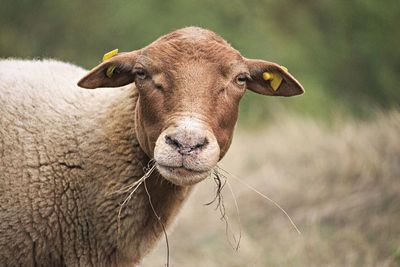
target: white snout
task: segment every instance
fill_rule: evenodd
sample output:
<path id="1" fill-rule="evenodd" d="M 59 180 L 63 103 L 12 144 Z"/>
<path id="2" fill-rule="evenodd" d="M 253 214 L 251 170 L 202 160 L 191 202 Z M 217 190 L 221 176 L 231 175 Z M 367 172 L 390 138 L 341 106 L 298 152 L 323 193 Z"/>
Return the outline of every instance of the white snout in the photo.
<path id="1" fill-rule="evenodd" d="M 157 169 L 164 178 L 177 185 L 185 186 L 197 183 L 209 176 L 219 159 L 220 149 L 217 141 L 211 129 L 200 120 L 190 117 L 186 117 L 178 119 L 174 125 L 169 127 L 161 133 L 156 142 L 154 153 L 154 158 L 157 164 Z"/>

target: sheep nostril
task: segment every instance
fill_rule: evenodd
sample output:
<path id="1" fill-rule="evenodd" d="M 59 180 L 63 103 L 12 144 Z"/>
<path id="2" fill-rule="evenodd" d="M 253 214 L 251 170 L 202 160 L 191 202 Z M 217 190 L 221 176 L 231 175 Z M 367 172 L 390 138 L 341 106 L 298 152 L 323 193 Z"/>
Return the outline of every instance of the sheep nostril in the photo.
<path id="1" fill-rule="evenodd" d="M 204 138 L 195 145 L 191 147 L 190 151 L 200 150 L 201 149 L 206 148 L 204 147 L 208 144 L 208 140 L 205 138 Z"/>
<path id="2" fill-rule="evenodd" d="M 165 139 L 166 144 L 167 144 L 175 148 L 181 148 L 182 146 L 180 142 L 176 139 L 173 138 L 168 135 L 167 136 L 166 134 Z"/>
<path id="3" fill-rule="evenodd" d="M 170 135 L 166 135 L 165 138 L 165 143 L 167 144 L 174 149 L 179 153 L 183 155 L 187 155 L 193 152 L 198 151 L 205 148 L 205 147 L 208 143 L 208 142 L 207 138 L 200 138 L 195 142 L 191 144 L 184 141 L 178 140 L 178 138 L 173 137 Z"/>
<path id="4" fill-rule="evenodd" d="M 205 137 L 204 139 L 199 142 L 199 143 L 194 146 L 194 149 L 199 149 L 205 147 L 208 143 L 208 141 Z"/>

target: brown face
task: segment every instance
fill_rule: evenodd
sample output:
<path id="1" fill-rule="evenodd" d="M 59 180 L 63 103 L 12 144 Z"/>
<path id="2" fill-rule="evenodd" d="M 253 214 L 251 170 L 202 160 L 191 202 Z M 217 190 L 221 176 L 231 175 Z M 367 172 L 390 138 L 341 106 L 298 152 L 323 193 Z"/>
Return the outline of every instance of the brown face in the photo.
<path id="1" fill-rule="evenodd" d="M 263 61 L 245 59 L 221 38 L 212 32 L 197 28 L 186 28 L 164 36 L 142 50 L 117 55 L 94 69 L 77 84 L 85 88 L 114 87 L 134 82 L 139 93 L 136 109 L 136 132 L 140 145 L 148 156 L 155 159 L 158 171 L 166 179 L 177 185 L 189 185 L 199 182 L 208 176 L 217 163 L 225 154 L 229 148 L 237 119 L 239 102 L 247 88 L 262 94 L 290 96 L 302 93 L 303 89 L 292 76 L 276 64 Z M 271 86 L 270 82 L 263 79 L 263 72 L 268 72 L 284 79 L 276 92 Z M 114 70 L 112 75 L 106 75 L 111 66 Z"/>

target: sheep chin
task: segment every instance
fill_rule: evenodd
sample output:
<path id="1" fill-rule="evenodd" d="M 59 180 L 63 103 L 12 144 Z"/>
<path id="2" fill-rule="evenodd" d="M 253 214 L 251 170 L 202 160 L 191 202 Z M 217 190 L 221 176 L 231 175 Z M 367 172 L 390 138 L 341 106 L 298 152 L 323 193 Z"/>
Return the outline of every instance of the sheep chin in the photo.
<path id="1" fill-rule="evenodd" d="M 157 165 L 157 169 L 161 176 L 170 182 L 178 186 L 190 186 L 198 183 L 202 181 L 206 178 L 211 174 L 211 170 L 203 171 L 198 171 L 190 170 L 186 168 L 182 167 L 170 167 L 158 164 Z"/>

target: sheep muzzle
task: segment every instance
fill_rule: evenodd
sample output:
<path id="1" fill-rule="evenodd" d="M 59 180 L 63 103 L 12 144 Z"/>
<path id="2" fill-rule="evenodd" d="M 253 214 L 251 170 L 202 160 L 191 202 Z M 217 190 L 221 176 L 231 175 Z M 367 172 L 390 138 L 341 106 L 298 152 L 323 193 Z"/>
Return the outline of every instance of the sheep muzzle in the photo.
<path id="1" fill-rule="evenodd" d="M 208 177 L 212 169 L 218 162 L 220 154 L 220 149 L 217 141 L 211 130 L 202 122 L 194 118 L 188 117 L 182 117 L 174 125 L 169 127 L 162 132 L 158 138 L 156 144 L 154 151 L 154 158 L 157 163 L 157 169 L 164 178 L 177 185 L 191 185 L 199 182 Z"/>

